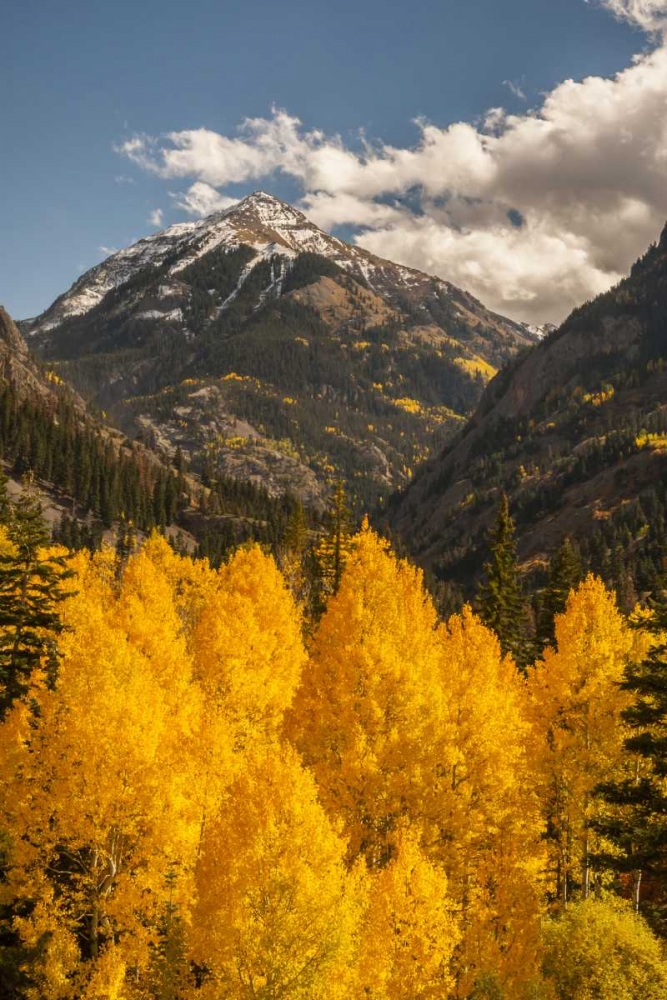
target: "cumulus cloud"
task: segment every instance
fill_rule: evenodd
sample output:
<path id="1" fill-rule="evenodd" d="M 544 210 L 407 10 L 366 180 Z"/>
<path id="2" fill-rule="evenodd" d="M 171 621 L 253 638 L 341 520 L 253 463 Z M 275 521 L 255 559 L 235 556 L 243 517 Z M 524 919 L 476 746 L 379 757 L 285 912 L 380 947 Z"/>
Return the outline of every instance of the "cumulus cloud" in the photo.
<path id="1" fill-rule="evenodd" d="M 149 224 L 156 227 L 161 227 L 163 223 L 164 214 L 162 209 L 157 208 L 151 211 L 148 220 Z"/>
<path id="2" fill-rule="evenodd" d="M 301 207 L 321 227 L 356 226 L 356 241 L 373 252 L 442 276 L 472 292 L 497 311 L 529 322 L 558 321 L 575 305 L 612 285 L 658 234 L 667 216 L 667 43 L 636 57 L 632 65 L 610 79 L 592 76 L 578 82 L 569 79 L 544 96 L 540 107 L 517 115 L 494 107 L 479 124 L 459 122 L 444 128 L 419 120 L 415 144 L 404 147 L 370 143 L 362 136 L 356 144 L 306 127 L 289 112 L 275 108 L 269 117 L 247 119 L 234 137 L 203 129 L 183 130 L 158 138 L 137 135 L 119 147 L 122 153 L 144 169 L 164 179 L 188 179 L 190 187 L 174 199 L 189 214 L 202 215 L 234 204 L 223 192 L 227 185 L 271 180 L 276 174 L 286 175 L 301 187 Z M 656 26 L 667 7 L 667 0 L 603 0 L 611 11 L 646 27 Z"/>

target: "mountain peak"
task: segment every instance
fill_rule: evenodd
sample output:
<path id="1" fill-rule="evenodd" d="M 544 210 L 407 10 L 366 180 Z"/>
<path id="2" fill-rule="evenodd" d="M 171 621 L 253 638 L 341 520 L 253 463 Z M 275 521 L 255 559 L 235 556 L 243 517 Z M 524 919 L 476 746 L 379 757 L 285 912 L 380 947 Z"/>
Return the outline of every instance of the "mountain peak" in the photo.
<path id="1" fill-rule="evenodd" d="M 266 204 L 274 206 L 278 208 L 285 208 L 296 211 L 290 204 L 263 190 L 259 189 L 254 191 L 241 200 L 240 205 L 245 202 L 253 204 Z"/>
<path id="2" fill-rule="evenodd" d="M 324 233 L 308 219 L 300 210 L 272 195 L 261 190 L 256 190 L 223 212 L 201 221 L 204 227 L 208 221 L 215 227 L 222 220 L 236 227 L 250 245 L 260 245 L 274 242 L 283 245 L 296 252 L 301 252 L 304 248 L 303 243 L 309 233 L 311 241 L 315 234 L 319 234 L 320 251 L 323 247 L 322 240 L 340 244 L 338 240 Z"/>
<path id="3" fill-rule="evenodd" d="M 109 292 L 144 274 L 150 274 L 161 268 L 164 287 L 179 281 L 189 267 L 213 252 L 231 253 L 242 247 L 253 253 L 229 302 L 233 301 L 248 274 L 264 260 L 283 258 L 277 273 L 287 274 L 295 258 L 305 253 L 324 258 L 363 283 L 371 291 L 394 301 L 398 295 L 421 301 L 424 297 L 441 295 L 458 300 L 460 317 L 483 310 L 480 303 L 441 279 L 432 277 L 410 268 L 381 259 L 359 246 L 345 242 L 319 228 L 298 209 L 263 190 L 256 190 L 228 208 L 199 220 L 176 224 L 153 234 L 114 254 L 87 272 L 41 316 L 25 323 L 24 330 L 31 339 L 54 330 L 71 317 L 84 315 L 100 304 Z M 519 326 L 496 316 L 489 321 L 511 327 L 512 335 L 524 340 L 528 334 Z M 278 281 L 273 291 L 283 286 Z"/>
<path id="4" fill-rule="evenodd" d="M 239 212 L 254 211 L 269 217 L 279 218 L 284 215 L 299 216 L 305 220 L 305 215 L 290 204 L 263 190 L 255 190 L 230 207 L 205 218 L 218 218 L 232 216 Z"/>

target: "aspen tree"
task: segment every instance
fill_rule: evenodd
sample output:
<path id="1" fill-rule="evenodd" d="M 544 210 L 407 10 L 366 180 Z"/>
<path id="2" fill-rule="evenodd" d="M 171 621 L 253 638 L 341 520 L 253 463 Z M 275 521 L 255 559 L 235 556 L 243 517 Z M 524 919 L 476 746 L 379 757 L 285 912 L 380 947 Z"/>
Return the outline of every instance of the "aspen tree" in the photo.
<path id="1" fill-rule="evenodd" d="M 460 939 L 454 905 L 447 895 L 447 881 L 443 873 L 426 858 L 413 834 L 405 833 L 399 837 L 396 855 L 387 866 L 370 877 L 368 906 L 362 928 L 359 977 L 359 995 L 378 1000 L 436 1000 L 449 995 L 454 983 L 450 967 L 454 951 Z"/>
<path id="2" fill-rule="evenodd" d="M 311 657 L 287 720 L 287 731 L 316 777 L 322 802 L 330 816 L 342 818 L 351 860 L 363 853 L 371 867 L 384 865 L 391 855 L 399 821 L 404 815 L 420 816 L 424 798 L 435 779 L 434 751 L 441 718 L 442 703 L 439 679 L 439 654 L 434 607 L 424 589 L 421 572 L 392 556 L 387 543 L 366 527 L 353 540 L 353 550 L 345 568 L 338 593 L 331 598 L 314 639 Z"/>
<path id="3" fill-rule="evenodd" d="M 363 898 L 358 876 L 348 874 L 344 863 L 345 845 L 336 833 L 318 802 L 313 778 L 303 770 L 294 751 L 287 747 L 252 752 L 216 815 L 208 822 L 197 872 L 197 904 L 193 919 L 192 957 L 208 971 L 200 994 L 203 999 L 224 997 L 230 1000 L 306 1000 L 351 997 L 350 976 L 356 961 L 356 936 Z"/>
<path id="4" fill-rule="evenodd" d="M 191 895 L 189 876 L 198 834 L 197 813 L 189 797 L 187 751 L 196 722 L 186 690 L 191 665 L 179 635 L 179 623 L 166 590 L 144 557 L 129 561 L 127 591 L 116 597 L 116 558 L 108 551 L 93 558 L 81 553 L 73 559 L 78 593 L 63 605 L 63 657 L 56 688 L 35 690 L 39 712 L 32 713 L 19 701 L 0 730 L 1 825 L 11 830 L 12 840 L 3 896 L 7 901 L 32 903 L 15 922 L 25 948 L 33 950 L 29 973 L 33 985 L 26 995 L 32 1000 L 96 1000 L 100 997 L 123 997 L 126 973 L 139 982 L 149 960 L 155 928 L 166 901 L 166 875 L 177 871 L 177 900 L 186 911 Z"/>
<path id="5" fill-rule="evenodd" d="M 535 742 L 533 749 L 537 787 L 541 800 L 549 850 L 549 866 L 552 894 L 566 905 L 574 890 L 579 888 L 586 897 L 591 889 L 591 853 L 594 847 L 590 825 L 599 815 L 601 802 L 592 795 L 596 786 L 614 775 L 624 760 L 622 712 L 629 702 L 629 695 L 619 687 L 634 644 L 633 635 L 617 608 L 615 599 L 599 578 L 589 575 L 570 596 L 565 612 L 555 618 L 556 648 L 546 648 L 542 661 L 529 671 L 530 712 L 534 725 Z"/>
<path id="6" fill-rule="evenodd" d="M 555 918 L 546 922 L 544 930 L 545 943 L 544 970 L 548 981 L 553 983 L 557 1000 L 660 1000 L 667 998 L 667 961 L 661 941 L 652 934 L 648 926 L 625 905 L 612 898 L 599 899 L 592 898 L 572 904 Z"/>
<path id="7" fill-rule="evenodd" d="M 537 976 L 542 854 L 540 818 L 526 752 L 529 725 L 526 716 L 524 682 L 510 657 L 502 657 L 499 639 L 467 607 L 439 628 L 441 676 L 445 705 L 444 724 L 441 728 L 439 782 L 428 810 L 429 832 L 426 837 L 430 856 L 439 861 L 448 875 L 451 896 L 461 906 L 463 938 L 456 996 L 464 997 L 484 978 L 493 977 L 501 984 L 506 997 L 520 996 L 527 983 Z"/>
<path id="8" fill-rule="evenodd" d="M 173 604 L 181 622 L 183 635 L 190 652 L 192 648 L 194 631 L 205 604 L 219 585 L 220 575 L 211 568 L 207 559 L 195 559 L 177 555 L 163 536 L 154 531 L 143 547 L 143 551 L 149 556 L 153 565 L 161 571 L 169 582 Z"/>
<path id="9" fill-rule="evenodd" d="M 219 570 L 217 582 L 203 606 L 194 630 L 193 643 L 196 676 L 202 687 L 210 710 L 217 704 L 233 730 L 235 744 L 239 749 L 256 739 L 273 739 L 282 723 L 283 713 L 291 703 L 300 678 L 305 656 L 302 640 L 300 613 L 272 557 L 265 555 L 257 545 L 236 552 L 228 563 Z"/>

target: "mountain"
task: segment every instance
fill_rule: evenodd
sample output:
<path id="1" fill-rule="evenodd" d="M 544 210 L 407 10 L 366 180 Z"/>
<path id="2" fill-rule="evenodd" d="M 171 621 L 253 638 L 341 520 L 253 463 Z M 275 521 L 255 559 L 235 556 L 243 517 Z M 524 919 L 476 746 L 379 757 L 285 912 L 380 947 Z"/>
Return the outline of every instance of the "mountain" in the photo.
<path id="1" fill-rule="evenodd" d="M 392 263 L 324 233 L 293 207 L 259 191 L 229 209 L 200 221 L 175 225 L 115 254 L 83 276 L 42 315 L 21 325 L 30 345 L 62 377 L 127 433 L 172 456 L 179 448 L 208 482 L 226 476 L 265 485 L 275 495 L 290 489 L 315 508 L 322 503 L 334 478 L 343 477 L 359 504 L 369 505 L 409 478 L 412 469 L 453 433 L 479 398 L 488 379 L 514 355 L 537 339 L 526 328 L 487 311 L 476 299 L 444 281 Z"/>
<path id="2" fill-rule="evenodd" d="M 16 325 L 4 308 L 0 305 L 0 385 L 12 385 L 17 398 L 23 399 L 29 396 L 48 397 L 53 391 L 53 387 L 42 375 L 34 361 L 30 356 L 28 348 Z M 84 401 L 79 401 L 82 406 Z"/>
<path id="3" fill-rule="evenodd" d="M 222 478 L 210 490 L 185 471 L 178 455 L 174 464 L 142 443 L 131 440 L 91 412 L 84 401 L 53 370 L 36 362 L 12 319 L 0 305 L 0 459 L 8 475 L 10 494 L 18 494 L 25 473 L 32 473 L 41 492 L 44 513 L 52 528 L 55 539 L 75 548 L 85 544 L 96 548 L 103 538 L 112 543 L 128 532 L 143 534 L 156 526 L 190 550 L 197 549 L 217 563 L 231 546 L 251 538 L 273 546 L 279 545 L 297 505 L 293 497 L 271 498 L 264 489 Z"/>
<path id="4" fill-rule="evenodd" d="M 526 573 L 541 573 L 550 554 L 568 535 L 577 540 L 586 564 L 618 588 L 625 605 L 662 584 L 667 538 L 667 227 L 658 244 L 652 247 L 618 286 L 574 311 L 565 322 L 490 382 L 475 414 L 438 456 L 424 464 L 406 490 L 392 498 L 388 521 L 411 553 L 439 577 L 469 591 L 487 553 L 485 535 L 493 520 L 501 492 L 506 491 L 518 527 L 519 551 Z"/>

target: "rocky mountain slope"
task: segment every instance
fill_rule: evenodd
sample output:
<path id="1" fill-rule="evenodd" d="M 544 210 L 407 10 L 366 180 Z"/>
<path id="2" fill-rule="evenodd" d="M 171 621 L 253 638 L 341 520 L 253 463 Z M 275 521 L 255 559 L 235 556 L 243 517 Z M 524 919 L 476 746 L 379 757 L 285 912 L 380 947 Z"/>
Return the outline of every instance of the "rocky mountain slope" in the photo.
<path id="1" fill-rule="evenodd" d="M 220 479 L 213 488 L 204 488 L 198 478 L 186 470 L 179 454 L 173 462 L 140 442 L 131 440 L 89 411 L 83 399 L 50 368 L 37 363 L 8 313 L 0 306 L 0 461 L 9 478 L 9 494 L 19 494 L 25 474 L 31 472 L 41 493 L 44 512 L 56 539 L 72 547 L 99 545 L 103 538 L 112 545 L 127 535 L 143 535 L 156 526 L 190 551 L 197 550 L 218 562 L 233 545 L 250 538 L 275 546 L 279 543 L 297 506 L 294 497 L 271 498 L 264 490 L 228 479 Z"/>
<path id="2" fill-rule="evenodd" d="M 291 489 L 313 506 L 321 505 L 333 478 L 343 476 L 358 503 L 369 505 L 409 478 L 412 469 L 455 431 L 498 369 L 537 338 L 525 328 L 488 311 L 476 299 L 446 282 L 384 260 L 322 232 L 292 207 L 259 191 L 229 210 L 197 222 L 175 225 L 120 252 L 85 274 L 41 316 L 21 324 L 31 347 L 59 374 L 127 433 L 172 456 L 179 447 L 206 481 L 229 476 L 265 485 L 274 495 Z"/>
<path id="3" fill-rule="evenodd" d="M 29 472 L 36 476 L 43 495 L 45 514 L 54 527 L 62 518 L 71 516 L 84 533 L 95 525 L 100 534 L 125 514 L 137 522 L 158 523 L 149 513 L 156 485 L 173 479 L 173 471 L 161 457 L 137 442 L 131 442 L 119 431 L 106 425 L 89 411 L 83 399 L 52 370 L 39 364 L 31 354 L 16 325 L 0 305 L 0 455 L 10 479 L 9 488 L 12 495 L 20 492 L 22 475 Z M 143 504 L 118 495 L 131 480 L 144 496 Z"/>
<path id="4" fill-rule="evenodd" d="M 665 527 L 667 498 L 667 228 L 660 239 L 633 268 L 629 277 L 609 292 L 576 310 L 559 329 L 553 332 L 491 382 L 475 414 L 440 455 L 425 463 L 407 489 L 392 499 L 389 516 L 392 529 L 401 536 L 410 552 L 442 578 L 468 588 L 480 569 L 486 553 L 485 534 L 493 520 L 501 491 L 507 492 L 519 532 L 519 550 L 526 571 L 539 571 L 548 555 L 569 534 L 579 541 L 586 563 L 618 587 L 626 603 L 659 585 L 667 543 Z"/>

